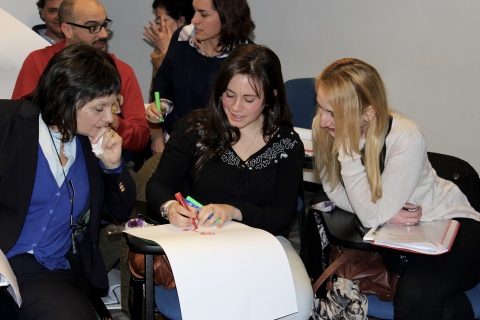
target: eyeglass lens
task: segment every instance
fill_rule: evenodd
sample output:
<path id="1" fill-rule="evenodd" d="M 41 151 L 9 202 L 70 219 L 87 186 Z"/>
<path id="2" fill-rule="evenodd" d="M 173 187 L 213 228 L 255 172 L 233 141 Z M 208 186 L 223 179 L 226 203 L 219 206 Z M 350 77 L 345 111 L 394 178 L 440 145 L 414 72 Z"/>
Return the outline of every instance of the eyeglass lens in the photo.
<path id="1" fill-rule="evenodd" d="M 111 26 L 113 21 L 109 19 L 106 19 L 104 23 L 100 25 L 91 26 L 89 29 L 90 33 L 95 34 L 100 32 L 102 28 L 105 28 L 106 30 L 110 30 Z"/>

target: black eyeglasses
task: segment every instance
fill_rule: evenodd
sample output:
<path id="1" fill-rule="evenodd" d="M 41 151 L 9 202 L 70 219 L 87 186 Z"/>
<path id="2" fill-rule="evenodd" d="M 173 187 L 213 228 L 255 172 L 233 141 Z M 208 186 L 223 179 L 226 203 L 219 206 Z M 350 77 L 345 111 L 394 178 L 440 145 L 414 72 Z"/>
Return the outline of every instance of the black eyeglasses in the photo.
<path id="1" fill-rule="evenodd" d="M 67 24 L 77 27 L 81 28 L 88 29 L 91 34 L 95 34 L 99 33 L 102 29 L 103 28 L 104 28 L 109 31 L 112 25 L 113 21 L 107 18 L 103 24 L 88 26 L 76 24 L 71 22 L 67 22 Z"/>

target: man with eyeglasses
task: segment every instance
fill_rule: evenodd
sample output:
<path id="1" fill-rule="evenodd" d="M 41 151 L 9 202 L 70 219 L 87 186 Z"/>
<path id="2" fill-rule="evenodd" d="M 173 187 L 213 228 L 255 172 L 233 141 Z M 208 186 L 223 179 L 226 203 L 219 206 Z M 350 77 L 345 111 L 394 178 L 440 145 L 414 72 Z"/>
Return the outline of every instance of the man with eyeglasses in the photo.
<path id="1" fill-rule="evenodd" d="M 112 20 L 108 19 L 106 11 L 102 4 L 96 0 L 64 0 L 60 5 L 58 14 L 62 30 L 66 40 L 48 47 L 31 52 L 24 62 L 17 79 L 11 99 L 21 99 L 34 90 L 42 73 L 51 57 L 66 46 L 79 42 L 85 43 L 104 51 L 107 49 L 108 31 L 112 25 Z M 141 151 L 147 143 L 150 135 L 148 124 L 146 120 L 144 104 L 140 86 L 132 68 L 127 64 L 111 54 L 120 73 L 122 85 L 114 113 L 114 120 L 110 125 L 123 139 L 123 149 L 132 152 Z"/>

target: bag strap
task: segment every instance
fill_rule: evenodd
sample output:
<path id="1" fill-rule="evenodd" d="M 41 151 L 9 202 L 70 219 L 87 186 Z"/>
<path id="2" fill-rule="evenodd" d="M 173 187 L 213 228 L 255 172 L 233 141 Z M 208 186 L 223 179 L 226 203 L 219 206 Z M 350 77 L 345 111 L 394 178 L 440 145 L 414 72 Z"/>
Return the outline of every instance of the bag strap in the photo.
<path id="1" fill-rule="evenodd" d="M 337 259 L 330 264 L 315 282 L 313 286 L 313 292 L 316 293 L 316 292 L 321 285 L 332 275 L 337 271 L 337 269 L 350 259 L 350 258 L 354 256 L 355 252 L 355 250 L 347 250 L 349 251 L 344 251 Z"/>
<path id="2" fill-rule="evenodd" d="M 391 129 L 393 118 L 390 114 L 389 119 L 389 120 L 387 132 L 385 138 L 384 144 L 381 151 L 380 155 L 379 164 L 380 168 L 380 172 L 383 173 L 386 155 L 386 138 L 389 133 Z"/>

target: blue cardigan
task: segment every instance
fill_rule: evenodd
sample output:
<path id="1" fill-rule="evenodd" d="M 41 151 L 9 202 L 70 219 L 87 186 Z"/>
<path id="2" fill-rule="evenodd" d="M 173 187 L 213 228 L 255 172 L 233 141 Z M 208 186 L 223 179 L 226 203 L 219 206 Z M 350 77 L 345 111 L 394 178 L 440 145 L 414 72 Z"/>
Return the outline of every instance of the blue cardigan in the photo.
<path id="1" fill-rule="evenodd" d="M 20 235 L 31 200 L 37 168 L 37 163 L 39 148 L 39 107 L 26 100 L 0 100 L 0 222 L 0 248 L 5 254 L 13 247 Z M 98 246 L 98 237 L 101 214 L 107 214 L 113 218 L 126 219 L 130 216 L 135 205 L 136 190 L 134 182 L 127 168 L 123 166 L 121 174 L 106 174 L 101 167 L 99 159 L 92 153 L 90 141 L 87 137 L 78 135 L 77 146 L 82 148 L 85 160 L 88 181 L 90 188 L 90 223 L 82 240 L 77 244 L 79 255 L 74 257 L 76 264 L 80 266 L 92 286 L 99 288 L 108 288 L 108 280 L 104 262 Z"/>

